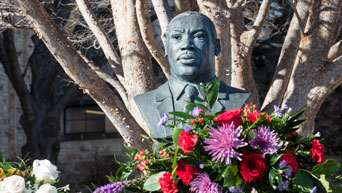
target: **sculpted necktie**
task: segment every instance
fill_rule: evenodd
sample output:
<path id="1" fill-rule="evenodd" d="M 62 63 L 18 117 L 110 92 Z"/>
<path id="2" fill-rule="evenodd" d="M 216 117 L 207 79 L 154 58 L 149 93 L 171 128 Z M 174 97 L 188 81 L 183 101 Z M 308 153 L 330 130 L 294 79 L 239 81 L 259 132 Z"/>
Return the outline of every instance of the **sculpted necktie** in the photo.
<path id="1" fill-rule="evenodd" d="M 185 100 L 190 101 L 193 103 L 194 103 L 195 99 L 198 95 L 199 94 L 195 86 L 188 84 L 185 88 L 184 93 L 185 91 L 185 98 L 186 96 Z"/>

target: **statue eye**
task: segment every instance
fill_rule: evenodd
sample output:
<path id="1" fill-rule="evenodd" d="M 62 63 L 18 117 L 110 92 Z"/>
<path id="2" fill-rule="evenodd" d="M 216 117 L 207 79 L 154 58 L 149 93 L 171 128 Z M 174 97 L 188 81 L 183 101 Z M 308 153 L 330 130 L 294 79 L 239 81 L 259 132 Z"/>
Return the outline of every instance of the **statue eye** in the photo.
<path id="1" fill-rule="evenodd" d="M 199 32 L 194 35 L 195 37 L 196 38 L 201 40 L 207 37 L 206 33 L 202 32 Z"/>
<path id="2" fill-rule="evenodd" d="M 177 34 L 175 34 L 171 36 L 172 39 L 179 40 L 181 39 L 181 35 Z"/>

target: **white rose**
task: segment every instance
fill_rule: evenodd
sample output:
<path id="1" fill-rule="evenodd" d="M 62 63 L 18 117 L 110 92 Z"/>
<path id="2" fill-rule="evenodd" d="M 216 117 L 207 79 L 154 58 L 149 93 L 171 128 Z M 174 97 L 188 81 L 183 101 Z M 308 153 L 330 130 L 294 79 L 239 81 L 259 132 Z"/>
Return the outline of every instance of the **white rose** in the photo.
<path id="1" fill-rule="evenodd" d="M 6 178 L 1 182 L 0 183 L 0 192 L 3 193 L 22 193 L 26 190 L 25 185 L 25 181 L 23 177 L 15 175 L 13 175 L 11 176 Z"/>
<path id="2" fill-rule="evenodd" d="M 57 178 L 58 178 L 58 174 L 57 167 L 49 162 L 51 161 L 44 159 L 46 160 L 35 160 L 33 163 L 33 169 L 32 171 L 38 181 L 43 181 L 44 183 L 48 183 L 50 184 L 55 183 Z"/>
<path id="3" fill-rule="evenodd" d="M 38 190 L 37 189 L 36 193 L 57 193 L 57 188 L 49 184 L 45 184 L 41 186 L 40 186 Z"/>

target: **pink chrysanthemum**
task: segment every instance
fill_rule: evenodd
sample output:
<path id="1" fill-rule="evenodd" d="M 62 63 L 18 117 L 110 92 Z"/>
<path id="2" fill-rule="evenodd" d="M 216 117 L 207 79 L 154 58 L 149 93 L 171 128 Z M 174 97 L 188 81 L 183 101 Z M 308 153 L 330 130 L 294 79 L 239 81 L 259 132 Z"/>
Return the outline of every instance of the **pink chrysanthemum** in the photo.
<path id="1" fill-rule="evenodd" d="M 200 174 L 189 184 L 193 186 L 190 189 L 191 192 L 200 193 L 222 193 L 222 187 L 220 186 L 216 183 L 211 181 L 207 173 L 203 173 L 201 174 Z"/>
<path id="2" fill-rule="evenodd" d="M 214 139 L 207 139 L 203 142 L 209 145 L 205 147 L 205 151 L 209 151 L 209 154 L 213 156 L 213 157 L 212 161 L 216 161 L 216 163 L 225 161 L 226 164 L 229 165 L 231 164 L 231 158 L 235 158 L 241 161 L 241 156 L 242 154 L 236 151 L 238 149 L 247 145 L 248 143 L 244 142 L 239 138 L 242 132 L 242 127 L 239 127 L 235 129 L 233 123 L 230 125 L 224 125 L 218 128 L 220 129 L 218 130 L 214 128 L 213 127 L 209 133 L 213 138 Z"/>
<path id="3" fill-rule="evenodd" d="M 277 153 L 278 149 L 281 147 L 279 143 L 279 138 L 276 132 L 272 131 L 268 128 L 263 126 L 259 126 L 258 128 L 257 135 L 254 139 L 250 140 L 249 142 L 252 148 L 257 149 L 255 148 L 260 147 L 261 151 L 263 154 L 264 155 L 269 154 L 273 154 Z"/>

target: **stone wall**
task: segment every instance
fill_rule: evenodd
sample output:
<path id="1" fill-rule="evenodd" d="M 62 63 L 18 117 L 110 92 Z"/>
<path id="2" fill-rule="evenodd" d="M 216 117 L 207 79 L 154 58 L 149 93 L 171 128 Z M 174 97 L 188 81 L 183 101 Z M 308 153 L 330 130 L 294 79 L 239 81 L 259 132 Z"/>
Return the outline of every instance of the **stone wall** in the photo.
<path id="1" fill-rule="evenodd" d="M 70 188 L 72 189 L 72 192 L 77 192 L 82 191 L 83 193 L 88 192 L 86 185 L 91 187 L 91 183 L 98 185 L 103 185 L 109 182 L 105 176 L 111 173 L 115 174 L 116 170 L 118 167 L 114 160 L 114 154 L 118 160 L 122 161 L 126 159 L 125 154 L 126 150 L 123 145 L 123 140 L 120 138 L 111 139 L 87 140 L 63 141 L 61 144 L 61 149 L 58 160 L 58 167 L 61 172 L 61 184 L 70 184 Z"/>
<path id="2" fill-rule="evenodd" d="M 26 142 L 26 137 L 19 123 L 20 116 L 22 112 L 19 100 L 13 88 L 4 71 L 2 64 L 0 64 L 0 151 L 3 152 L 8 159 L 14 159 L 19 156 L 21 156 L 21 148 Z M 30 40 L 31 32 L 24 31 L 20 31 L 16 30 L 15 35 L 16 45 L 19 62 L 21 65 L 23 72 L 29 56 L 32 52 L 33 44 Z M 31 77 L 30 71 L 28 70 L 25 79 L 29 85 Z"/>

